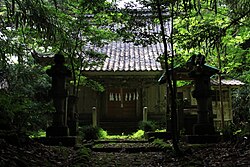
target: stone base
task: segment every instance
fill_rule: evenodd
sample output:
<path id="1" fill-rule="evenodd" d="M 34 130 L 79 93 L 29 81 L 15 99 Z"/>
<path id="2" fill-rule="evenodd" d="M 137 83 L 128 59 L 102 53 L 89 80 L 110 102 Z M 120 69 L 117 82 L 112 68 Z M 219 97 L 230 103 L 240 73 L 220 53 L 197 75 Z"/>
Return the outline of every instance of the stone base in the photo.
<path id="1" fill-rule="evenodd" d="M 75 136 L 57 136 L 52 137 L 43 137 L 35 139 L 37 141 L 43 144 L 48 145 L 59 146 L 72 147 L 76 146 L 77 142 L 77 137 Z"/>
<path id="2" fill-rule="evenodd" d="M 69 136 L 69 128 L 66 126 L 51 126 L 47 128 L 46 133 L 46 137 L 52 137 L 65 136 Z"/>
<path id="3" fill-rule="evenodd" d="M 168 132 L 146 132 L 146 137 L 149 141 L 153 141 L 153 140 L 158 138 L 159 139 L 167 140 L 171 140 L 172 136 L 172 134 Z"/>
<path id="4" fill-rule="evenodd" d="M 193 134 L 196 135 L 211 135 L 215 134 L 215 130 L 213 125 L 211 124 L 195 124 L 193 127 Z"/>
<path id="5" fill-rule="evenodd" d="M 74 121 L 68 121 L 67 125 L 68 124 L 69 131 L 69 135 L 72 136 L 77 136 L 78 134 L 78 122 Z"/>
<path id="6" fill-rule="evenodd" d="M 213 135 L 188 135 L 184 136 L 186 142 L 192 144 L 204 144 L 213 143 L 217 143 L 221 140 L 221 136 L 220 135 L 216 135 L 217 134 Z"/>

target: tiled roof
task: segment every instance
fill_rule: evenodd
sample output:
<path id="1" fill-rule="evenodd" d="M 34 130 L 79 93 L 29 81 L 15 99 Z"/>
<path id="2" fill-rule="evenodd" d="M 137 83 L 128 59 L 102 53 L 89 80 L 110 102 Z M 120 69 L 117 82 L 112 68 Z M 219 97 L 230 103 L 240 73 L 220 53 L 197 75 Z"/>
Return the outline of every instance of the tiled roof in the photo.
<path id="1" fill-rule="evenodd" d="M 241 86 L 245 84 L 245 83 L 242 82 L 238 80 L 234 79 L 229 80 L 225 79 L 223 79 L 221 80 L 222 86 Z M 214 85 L 219 85 L 219 81 L 217 80 L 211 80 L 211 84 Z"/>
<path id="2" fill-rule="evenodd" d="M 158 60 L 159 56 L 163 54 L 164 49 L 162 43 L 153 44 L 145 47 L 138 45 L 140 46 L 134 45 L 131 41 L 130 43 L 126 43 L 121 41 L 114 41 L 102 47 L 99 47 L 89 46 L 89 49 L 91 49 L 97 52 L 108 55 L 107 56 L 107 57 L 102 65 L 84 68 L 84 71 L 103 71 L 101 72 L 120 71 L 159 71 L 163 70 L 162 66 Z"/>
<path id="3" fill-rule="evenodd" d="M 94 51 L 108 55 L 103 64 L 104 65 L 95 66 L 84 68 L 84 71 L 92 71 L 107 72 L 116 71 L 125 72 L 131 71 L 129 72 L 146 71 L 162 71 L 163 69 L 160 62 L 158 60 L 160 55 L 164 54 L 164 49 L 163 42 L 160 42 L 145 46 L 140 45 L 136 45 L 135 43 L 128 41 L 129 42 L 118 41 L 114 41 L 102 47 L 98 47 L 91 45 L 84 46 L 85 48 L 94 50 Z M 136 35 L 133 40 L 143 42 L 141 38 L 143 38 L 143 34 L 145 33 L 150 36 L 152 35 L 155 37 L 156 34 L 161 34 L 161 28 L 159 24 L 152 23 L 145 21 L 140 22 L 146 27 L 142 28 L 138 27 L 132 30 Z M 165 29 L 165 33 L 168 39 L 170 32 L 170 22 L 165 22 L 164 25 Z M 141 13 L 140 16 L 147 17 L 153 14 L 145 12 L 147 13 Z M 168 52 L 170 47 L 170 43 L 168 43 Z M 122 25 L 117 25 L 117 27 L 122 28 Z M 161 39 L 161 36 L 158 37 Z"/>

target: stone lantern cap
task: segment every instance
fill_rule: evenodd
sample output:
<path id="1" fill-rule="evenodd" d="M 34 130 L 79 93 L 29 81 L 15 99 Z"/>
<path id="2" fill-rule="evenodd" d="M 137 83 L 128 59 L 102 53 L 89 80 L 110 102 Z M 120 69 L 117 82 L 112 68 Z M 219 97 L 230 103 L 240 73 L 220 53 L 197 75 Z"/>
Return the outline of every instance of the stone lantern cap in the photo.
<path id="1" fill-rule="evenodd" d="M 209 65 L 204 64 L 204 65 L 199 66 L 195 66 L 192 70 L 188 72 L 188 75 L 192 78 L 194 78 L 200 76 L 206 76 L 210 77 L 214 75 L 215 74 L 219 73 L 219 69 L 216 68 Z"/>
<path id="2" fill-rule="evenodd" d="M 188 72 L 188 75 L 193 78 L 196 78 L 201 76 L 205 76 L 210 77 L 215 74 L 218 73 L 219 73 L 219 69 L 216 68 L 209 65 L 205 64 L 206 63 L 205 58 L 205 56 L 201 54 L 197 54 L 199 55 L 192 55 L 189 59 L 186 64 Z"/>
<path id="3" fill-rule="evenodd" d="M 214 75 L 215 74 L 219 73 L 219 69 L 216 68 L 209 65 L 205 64 L 205 58 L 203 55 L 199 54 L 200 55 L 194 55 L 190 57 L 190 58 L 185 65 L 173 68 L 173 77 L 177 80 L 193 80 L 198 77 L 203 76 L 210 77 Z M 166 77 L 167 73 L 165 71 L 161 76 L 158 81 L 161 84 L 166 83 Z M 172 73 L 172 69 L 169 69 L 170 73 L 171 75 Z"/>

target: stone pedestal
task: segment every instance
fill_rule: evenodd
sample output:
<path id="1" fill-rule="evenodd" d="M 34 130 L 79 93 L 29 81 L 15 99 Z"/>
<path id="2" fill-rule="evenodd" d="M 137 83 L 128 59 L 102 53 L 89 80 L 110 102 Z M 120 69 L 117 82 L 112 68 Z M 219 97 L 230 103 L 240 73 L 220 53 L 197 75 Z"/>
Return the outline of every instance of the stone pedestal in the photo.
<path id="1" fill-rule="evenodd" d="M 198 135 L 204 135 L 215 134 L 214 126 L 210 124 L 206 124 L 208 123 L 204 124 L 195 124 L 193 127 L 193 134 Z"/>
<path id="2" fill-rule="evenodd" d="M 66 126 L 51 126 L 47 128 L 46 133 L 46 137 L 62 136 L 69 136 L 69 128 Z"/>
<path id="3" fill-rule="evenodd" d="M 73 147 L 77 146 L 77 140 L 78 140 L 76 136 L 55 136 L 51 137 L 45 137 L 35 138 L 34 140 L 43 144 L 48 145 L 58 146 Z"/>
<path id="4" fill-rule="evenodd" d="M 221 136 L 217 134 L 212 134 L 214 135 L 186 135 L 184 138 L 184 139 L 187 143 L 194 144 L 201 144 L 216 143 L 220 141 L 221 140 Z"/>
<path id="5" fill-rule="evenodd" d="M 69 133 L 70 136 L 77 136 L 78 132 L 78 122 L 76 121 L 68 121 Z"/>

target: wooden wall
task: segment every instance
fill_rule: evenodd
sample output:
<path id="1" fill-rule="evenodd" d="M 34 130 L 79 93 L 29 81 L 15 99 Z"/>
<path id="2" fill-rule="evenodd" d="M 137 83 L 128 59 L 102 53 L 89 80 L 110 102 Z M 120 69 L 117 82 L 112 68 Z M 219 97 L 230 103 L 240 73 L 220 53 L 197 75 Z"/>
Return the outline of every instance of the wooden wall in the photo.
<path id="1" fill-rule="evenodd" d="M 145 99 L 144 106 L 142 107 L 147 107 L 148 113 L 148 120 L 159 121 L 165 121 L 166 119 L 166 86 L 164 85 L 152 85 L 152 86 L 145 88 L 145 96 L 144 101 Z"/>
<path id="2" fill-rule="evenodd" d="M 147 107 L 148 111 L 148 120 L 165 121 L 167 116 L 166 111 L 166 98 L 165 96 L 166 88 L 165 84 L 161 85 L 153 85 L 146 87 L 139 88 L 135 88 L 139 94 L 139 98 L 136 104 L 136 116 L 138 121 L 142 120 L 143 107 Z M 94 105 L 97 109 L 98 116 L 98 120 L 103 120 L 107 109 L 107 97 L 110 94 L 107 92 L 98 93 L 87 87 L 82 87 L 80 93 L 79 92 L 78 111 L 80 116 L 80 120 L 86 123 L 91 123 L 92 117 L 92 108 Z M 224 114 L 224 119 L 229 122 L 232 121 L 231 93 L 230 88 L 224 86 L 223 90 L 224 94 L 223 98 Z M 189 86 L 178 88 L 178 93 L 182 94 L 182 98 L 188 101 L 193 108 L 189 108 L 191 114 L 196 115 L 197 113 L 196 104 L 197 106 L 196 99 L 192 98 L 191 92 L 193 88 Z M 213 98 L 212 105 L 213 113 L 215 116 L 214 120 L 216 127 L 220 127 L 221 116 L 219 99 Z M 218 88 L 214 87 L 213 90 L 218 90 Z"/>

